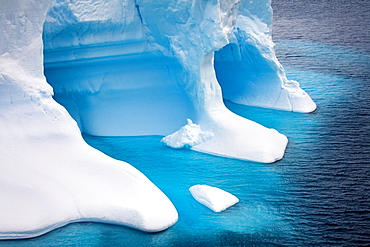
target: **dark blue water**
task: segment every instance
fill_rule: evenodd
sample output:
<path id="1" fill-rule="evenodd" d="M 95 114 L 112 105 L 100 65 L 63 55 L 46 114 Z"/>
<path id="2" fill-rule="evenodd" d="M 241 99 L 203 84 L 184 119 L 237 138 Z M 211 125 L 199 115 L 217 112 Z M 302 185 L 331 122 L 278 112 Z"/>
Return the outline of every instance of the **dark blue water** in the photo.
<path id="1" fill-rule="evenodd" d="M 41 237 L 25 240 L 0 242 L 3 246 L 316 246 L 370 246 L 370 54 L 369 21 L 370 1 L 336 1 L 277 0 L 272 2 L 275 12 L 274 39 L 277 44 L 277 54 L 287 71 L 289 78 L 297 80 L 319 106 L 313 114 L 302 114 L 243 106 L 226 102 L 227 106 L 236 113 L 275 129 L 288 136 L 289 142 L 284 159 L 274 164 L 261 164 L 217 157 L 185 150 L 173 150 L 160 144 L 160 136 L 116 138 L 84 136 L 88 143 L 115 158 L 127 161 L 143 172 L 172 200 L 179 212 L 179 220 L 176 225 L 164 232 L 153 234 L 144 233 L 123 227 L 92 223 L 76 223 L 53 231 Z M 213 185 L 235 194 L 241 201 L 223 213 L 215 213 L 196 202 L 188 191 L 188 187 L 199 183 Z"/>

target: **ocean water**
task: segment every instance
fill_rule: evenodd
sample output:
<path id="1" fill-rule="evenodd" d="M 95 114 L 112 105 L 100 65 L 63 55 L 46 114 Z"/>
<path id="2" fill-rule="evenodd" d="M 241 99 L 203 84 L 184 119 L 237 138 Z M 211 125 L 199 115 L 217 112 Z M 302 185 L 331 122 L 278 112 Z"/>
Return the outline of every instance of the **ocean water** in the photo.
<path id="1" fill-rule="evenodd" d="M 370 246 L 370 36 L 370 1 L 325 0 L 321 1 L 294 0 L 273 0 L 275 18 L 273 34 L 279 59 L 285 67 L 289 78 L 299 81 L 318 105 L 318 109 L 310 114 L 303 114 L 242 106 L 225 101 L 226 105 L 235 113 L 277 130 L 290 138 L 284 159 L 272 164 L 262 164 L 218 157 L 186 150 L 174 150 L 164 146 L 159 142 L 162 136 L 128 137 L 103 137 L 83 136 L 87 142 L 112 157 L 126 161 L 138 168 L 161 189 L 172 200 L 179 212 L 179 222 L 164 232 L 150 234 L 119 226 L 93 223 L 77 223 L 68 225 L 36 238 L 16 241 L 1 241 L 0 246 Z M 195 201 L 187 189 L 194 184 L 206 184 L 216 186 L 232 193 L 241 200 L 238 204 L 221 213 L 215 213 Z"/>

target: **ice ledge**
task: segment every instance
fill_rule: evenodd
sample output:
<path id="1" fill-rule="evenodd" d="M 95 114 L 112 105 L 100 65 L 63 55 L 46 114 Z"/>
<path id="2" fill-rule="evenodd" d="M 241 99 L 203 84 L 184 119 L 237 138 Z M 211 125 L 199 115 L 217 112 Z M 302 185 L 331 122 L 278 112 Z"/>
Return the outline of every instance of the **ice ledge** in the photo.
<path id="1" fill-rule="evenodd" d="M 259 124 L 239 116 L 224 108 L 208 119 L 201 120 L 200 123 L 205 129 L 214 133 L 214 138 L 193 147 L 192 149 L 196 151 L 207 153 L 219 156 L 244 160 L 266 163 L 272 163 L 283 158 L 288 141 L 287 137 L 274 129 L 267 128 Z"/>
<path id="2" fill-rule="evenodd" d="M 234 114 L 225 107 L 222 107 L 214 111 L 212 115 L 199 121 L 199 125 L 195 124 L 188 120 L 188 124 L 182 127 L 178 131 L 163 138 L 161 141 L 168 146 L 176 149 L 183 148 L 188 148 L 197 151 L 223 157 L 266 163 L 272 163 L 283 158 L 288 141 L 286 136 L 273 129 L 267 128 L 259 124 Z"/>

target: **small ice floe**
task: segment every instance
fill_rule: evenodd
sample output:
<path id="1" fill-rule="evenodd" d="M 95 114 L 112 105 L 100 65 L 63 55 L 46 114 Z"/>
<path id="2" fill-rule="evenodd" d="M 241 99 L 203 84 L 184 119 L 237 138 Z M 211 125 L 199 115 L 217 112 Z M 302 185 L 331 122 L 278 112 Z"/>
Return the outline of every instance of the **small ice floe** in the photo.
<path id="1" fill-rule="evenodd" d="M 164 143 L 168 146 L 179 149 L 182 148 L 191 148 L 194 146 L 198 145 L 207 141 L 213 138 L 214 134 L 213 133 L 209 131 L 205 131 L 201 130 L 200 125 L 194 124 L 191 119 L 187 119 L 188 124 L 182 127 L 177 131 L 165 137 L 160 141 Z"/>
<path id="2" fill-rule="evenodd" d="M 240 201 L 239 200 L 236 196 L 235 196 L 230 193 L 216 187 L 214 187 L 206 185 L 194 185 L 189 189 L 193 197 L 200 203 L 204 205 L 209 208 L 215 212 L 220 212 L 230 207 Z"/>

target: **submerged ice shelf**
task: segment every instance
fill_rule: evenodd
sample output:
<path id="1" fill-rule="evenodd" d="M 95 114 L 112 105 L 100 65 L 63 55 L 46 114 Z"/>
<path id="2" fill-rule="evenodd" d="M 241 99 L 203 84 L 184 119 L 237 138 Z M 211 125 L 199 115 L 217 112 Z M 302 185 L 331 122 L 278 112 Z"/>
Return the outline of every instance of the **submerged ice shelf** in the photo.
<path id="1" fill-rule="evenodd" d="M 287 138 L 281 134 L 230 112 L 223 103 L 224 98 L 238 103 L 301 112 L 311 112 L 316 107 L 308 95 L 300 88 L 298 83 L 288 80 L 282 67 L 276 59 L 270 33 L 272 16 L 270 1 L 212 1 L 190 0 L 186 1 L 116 0 L 69 1 L 38 0 L 22 1 L 5 1 L 0 11 L 0 96 L 1 173 L 0 178 L 0 238 L 22 238 L 36 236 L 67 223 L 85 220 L 120 224 L 146 231 L 161 231 L 177 222 L 177 211 L 167 197 L 141 173 L 126 163 L 111 159 L 84 143 L 80 131 L 93 135 L 125 136 L 134 135 L 169 135 L 184 126 L 197 127 L 192 122 L 186 123 L 186 119 L 192 119 L 199 127 L 201 139 L 186 145 L 197 151 L 228 157 L 269 163 L 282 158 L 287 144 Z M 181 143 L 181 136 L 176 136 L 170 141 Z M 68 111 L 56 103 L 54 99 L 64 106 Z"/>

